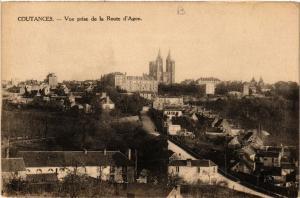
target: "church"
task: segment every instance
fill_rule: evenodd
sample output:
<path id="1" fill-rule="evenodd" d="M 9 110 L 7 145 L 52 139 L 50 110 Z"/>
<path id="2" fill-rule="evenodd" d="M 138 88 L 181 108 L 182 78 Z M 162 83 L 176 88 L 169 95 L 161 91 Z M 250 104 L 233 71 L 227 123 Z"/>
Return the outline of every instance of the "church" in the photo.
<path id="1" fill-rule="evenodd" d="M 175 83 L 175 61 L 171 59 L 170 50 L 166 59 L 166 70 L 164 73 L 163 66 L 163 59 L 161 56 L 160 50 L 159 49 L 158 55 L 155 61 L 150 61 L 149 66 L 149 76 L 150 76 L 155 79 L 158 83 L 171 84 Z"/>

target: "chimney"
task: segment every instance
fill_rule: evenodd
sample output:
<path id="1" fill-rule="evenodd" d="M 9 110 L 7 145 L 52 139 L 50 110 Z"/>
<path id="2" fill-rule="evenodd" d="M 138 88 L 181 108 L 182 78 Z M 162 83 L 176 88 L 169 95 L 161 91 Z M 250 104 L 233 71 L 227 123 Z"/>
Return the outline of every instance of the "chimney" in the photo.
<path id="1" fill-rule="evenodd" d="M 190 167 L 192 166 L 191 162 L 193 161 L 190 159 L 185 160 L 187 161 L 187 166 Z"/>
<path id="2" fill-rule="evenodd" d="M 104 150 L 104 155 L 106 155 L 107 154 L 106 147 Z"/>
<path id="3" fill-rule="evenodd" d="M 129 147 L 128 152 L 128 159 L 131 160 L 131 149 Z"/>

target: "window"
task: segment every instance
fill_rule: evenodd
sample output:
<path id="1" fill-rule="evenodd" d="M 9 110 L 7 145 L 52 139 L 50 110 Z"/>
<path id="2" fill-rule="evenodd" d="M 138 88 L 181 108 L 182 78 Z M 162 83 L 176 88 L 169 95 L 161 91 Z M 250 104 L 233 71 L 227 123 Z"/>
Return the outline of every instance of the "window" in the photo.
<path id="1" fill-rule="evenodd" d="M 179 173 L 179 166 L 176 166 L 176 173 Z"/>

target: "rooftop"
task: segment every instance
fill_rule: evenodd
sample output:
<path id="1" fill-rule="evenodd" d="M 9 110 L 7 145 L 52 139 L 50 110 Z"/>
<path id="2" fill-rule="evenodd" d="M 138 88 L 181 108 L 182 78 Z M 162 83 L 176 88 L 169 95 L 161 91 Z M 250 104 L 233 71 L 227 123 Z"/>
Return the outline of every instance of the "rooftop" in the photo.
<path id="1" fill-rule="evenodd" d="M 257 155 L 257 157 L 273 157 L 271 158 L 277 157 L 275 158 L 279 157 L 280 153 L 281 152 L 266 151 L 260 151 Z"/>
<path id="2" fill-rule="evenodd" d="M 216 164 L 210 160 L 174 160 L 169 162 L 169 166 L 187 166 L 188 161 L 192 162 L 191 163 L 191 166 L 202 167 L 207 167 L 216 166 Z"/>
<path id="3" fill-rule="evenodd" d="M 128 159 L 124 154 L 119 151 L 19 151 L 17 156 L 23 157 L 26 167 L 49 167 L 54 166 L 58 167 L 75 166 L 99 166 L 101 165 L 106 166 L 110 165 L 117 166 L 133 166 L 133 162 Z"/>

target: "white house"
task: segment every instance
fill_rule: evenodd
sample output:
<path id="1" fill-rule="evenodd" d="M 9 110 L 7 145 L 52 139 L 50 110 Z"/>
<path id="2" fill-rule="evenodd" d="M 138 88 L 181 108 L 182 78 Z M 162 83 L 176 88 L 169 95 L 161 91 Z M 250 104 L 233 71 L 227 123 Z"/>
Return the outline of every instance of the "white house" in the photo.
<path id="1" fill-rule="evenodd" d="M 164 115 L 168 117 L 168 119 L 172 119 L 172 117 L 181 117 L 183 114 L 181 109 L 177 109 L 173 108 L 175 109 L 165 109 L 163 113 Z"/>
<path id="2" fill-rule="evenodd" d="M 179 125 L 168 124 L 168 134 L 171 135 L 177 135 L 177 133 L 181 130 L 181 126 Z"/>
<path id="3" fill-rule="evenodd" d="M 195 136 L 193 132 L 188 131 L 185 129 L 179 131 L 178 130 L 177 135 L 185 137 L 188 137 L 195 138 Z"/>
<path id="4" fill-rule="evenodd" d="M 177 176 L 181 178 L 182 178 L 183 182 L 186 183 L 190 184 L 205 183 L 209 184 L 216 183 L 218 179 L 218 168 L 216 164 L 209 160 L 202 160 L 196 159 L 198 160 L 185 159 L 187 160 L 173 160 L 169 162 L 168 168 L 168 172 L 169 176 L 173 177 Z"/>
<path id="5" fill-rule="evenodd" d="M 20 151 L 17 156 L 23 157 L 25 163 L 26 171 L 26 175 L 37 174 L 41 174 L 56 173 L 59 180 L 63 179 L 66 176 L 71 173 L 81 174 L 85 174 L 91 177 L 98 178 L 105 181 L 109 180 L 110 181 L 119 183 L 128 182 L 134 182 L 134 162 L 132 161 L 125 155 L 119 151 Z"/>
<path id="6" fill-rule="evenodd" d="M 111 110 L 115 108 L 115 105 L 109 97 L 110 96 L 106 96 L 103 98 L 101 98 L 101 105 L 102 109 L 107 110 Z"/>

